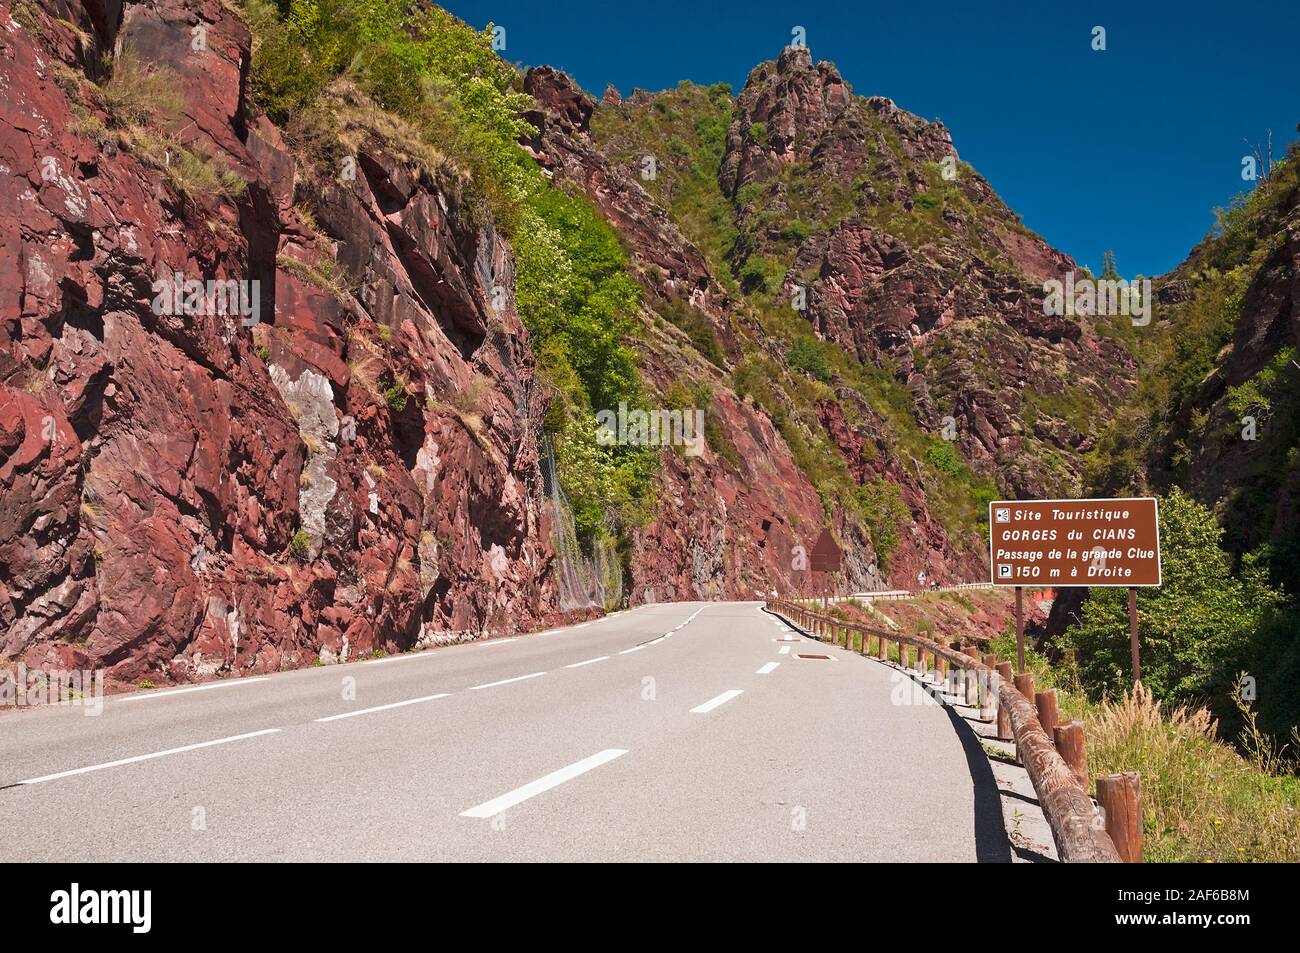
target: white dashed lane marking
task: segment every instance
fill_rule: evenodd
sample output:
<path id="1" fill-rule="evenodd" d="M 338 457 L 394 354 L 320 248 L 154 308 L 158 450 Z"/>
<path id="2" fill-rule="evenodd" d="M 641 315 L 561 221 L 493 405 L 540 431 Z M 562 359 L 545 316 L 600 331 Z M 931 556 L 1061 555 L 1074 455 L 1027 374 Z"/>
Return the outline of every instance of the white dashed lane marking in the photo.
<path id="1" fill-rule="evenodd" d="M 545 792 L 615 759 L 627 753 L 627 749 L 610 748 L 553 772 L 491 800 L 462 812 L 460 816 L 474 818 L 490 818 L 528 799 Z"/>
<path id="2" fill-rule="evenodd" d="M 570 664 L 565 666 L 567 668 L 576 668 L 602 661 L 607 660 L 610 656 L 602 656 Z"/>
<path id="3" fill-rule="evenodd" d="M 743 690 L 729 690 L 708 701 L 691 709 L 690 712 L 701 714 L 708 713 L 743 693 Z"/>
<path id="4" fill-rule="evenodd" d="M 545 675 L 547 672 L 537 672 L 526 675 L 523 675 L 470 687 L 470 691 L 478 690 L 505 685 Z"/>
<path id="5" fill-rule="evenodd" d="M 440 693 L 432 695 L 420 697 L 369 708 L 356 710 L 315 719 L 316 722 L 329 722 L 365 714 L 388 710 L 447 697 L 449 693 Z"/>
<path id="6" fill-rule="evenodd" d="M 272 728 L 228 737 L 131 757 L 16 782 L 23 785 L 35 784 L 116 767 L 214 746 L 253 738 L 279 732 L 280 728 Z"/>

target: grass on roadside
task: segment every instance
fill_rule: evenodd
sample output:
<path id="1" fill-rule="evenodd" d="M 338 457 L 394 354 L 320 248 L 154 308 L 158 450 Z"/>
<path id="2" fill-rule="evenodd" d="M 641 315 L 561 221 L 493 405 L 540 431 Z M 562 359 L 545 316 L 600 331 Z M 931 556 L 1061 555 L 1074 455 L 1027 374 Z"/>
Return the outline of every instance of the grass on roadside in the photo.
<path id="1" fill-rule="evenodd" d="M 1164 711 L 1148 690 L 1140 686 L 1121 699 L 1091 704 L 1072 694 L 1061 699 L 1063 710 L 1084 721 L 1092 777 L 1127 770 L 1140 772 L 1146 860 L 1155 862 L 1300 862 L 1300 779 L 1263 770 L 1217 737 L 1217 725 L 1206 710 L 1182 708 Z"/>
<path id="2" fill-rule="evenodd" d="M 1181 707 L 1167 710 L 1142 686 L 1122 697 L 1091 703 L 1079 689 L 1070 665 L 1054 666 L 1033 650 L 1026 652 L 1026 667 L 1034 675 L 1036 691 L 1057 688 L 1061 718 L 1083 720 L 1091 777 L 1130 770 L 1140 773 L 1144 829 L 1144 859 L 1155 862 L 1300 862 L 1300 779 L 1289 773 L 1288 764 L 1271 751 L 1248 758 L 1218 736 L 1218 725 L 1207 710 Z M 992 640 L 988 649 L 1002 659 L 1015 659 L 1014 635 L 1008 632 Z M 1249 710 L 1242 712 L 1250 724 Z"/>

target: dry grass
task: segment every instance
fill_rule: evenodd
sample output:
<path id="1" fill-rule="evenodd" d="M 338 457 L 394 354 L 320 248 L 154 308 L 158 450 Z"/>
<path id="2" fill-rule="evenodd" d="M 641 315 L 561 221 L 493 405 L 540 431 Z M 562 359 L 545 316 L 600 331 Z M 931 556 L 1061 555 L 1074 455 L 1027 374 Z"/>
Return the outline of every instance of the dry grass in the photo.
<path id="1" fill-rule="evenodd" d="M 377 144 L 406 164 L 423 172 L 444 188 L 465 177 L 455 163 L 409 123 L 379 107 L 347 79 L 339 79 L 331 88 L 328 103 L 329 112 L 337 127 L 338 142 L 345 154 L 354 156 Z"/>
<path id="2" fill-rule="evenodd" d="M 111 76 L 99 88 L 99 96 L 122 146 L 130 150 L 148 164 L 163 171 L 177 192 L 188 197 L 240 196 L 248 186 L 246 180 L 230 166 L 199 147 L 182 145 L 176 137 L 183 113 L 184 101 L 174 70 L 141 61 L 128 46 L 111 61 Z M 102 141 L 103 135 L 93 114 L 77 115 L 78 132 Z"/>
<path id="3" fill-rule="evenodd" d="M 1300 778 L 1275 775 L 1246 759 L 1217 738 L 1217 724 L 1206 710 L 1181 708 L 1165 712 L 1146 689 L 1139 686 L 1125 698 L 1092 706 L 1071 697 L 1064 706 L 1085 721 L 1089 760 L 1093 776 L 1126 770 L 1138 771 L 1141 776 L 1146 860 L 1160 862 L 1300 862 Z"/>
<path id="4" fill-rule="evenodd" d="M 174 71 L 142 62 L 130 47 L 124 47 L 111 64 L 111 76 L 100 86 L 100 96 L 113 124 L 120 129 L 147 128 L 155 129 L 170 128 L 178 121 L 185 104 Z"/>
<path id="5" fill-rule="evenodd" d="M 33 396 L 40 396 L 51 383 L 48 370 L 48 358 L 44 362 L 30 366 L 27 370 L 22 389 Z"/>
<path id="6" fill-rule="evenodd" d="M 481 373 L 475 373 L 467 387 L 463 390 L 453 391 L 448 398 L 448 403 L 463 415 L 481 418 L 485 395 L 492 383 L 490 379 Z"/>
<path id="7" fill-rule="evenodd" d="M 385 365 L 378 355 L 369 350 L 365 341 L 360 335 L 352 334 L 349 340 L 349 355 L 346 361 L 353 380 L 374 397 L 379 398 L 382 394 L 379 384 L 380 376 L 385 372 Z"/>
<path id="8" fill-rule="evenodd" d="M 351 296 L 360 288 L 360 281 L 352 278 L 331 258 L 322 256 L 316 264 L 312 265 L 285 254 L 278 254 L 276 266 L 300 280 L 316 287 L 334 297 L 340 304 L 347 305 Z"/>

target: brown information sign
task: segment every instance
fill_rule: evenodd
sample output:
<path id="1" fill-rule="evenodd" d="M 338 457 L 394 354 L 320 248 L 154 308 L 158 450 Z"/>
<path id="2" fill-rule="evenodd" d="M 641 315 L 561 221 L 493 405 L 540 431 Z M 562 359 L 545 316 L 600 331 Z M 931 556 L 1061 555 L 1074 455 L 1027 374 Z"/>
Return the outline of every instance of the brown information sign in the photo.
<path id="1" fill-rule="evenodd" d="M 1084 586 L 1145 587 L 1162 585 L 1156 499 L 1135 499 L 1004 501 L 990 503 L 990 554 L 992 581 L 995 586 Z"/>

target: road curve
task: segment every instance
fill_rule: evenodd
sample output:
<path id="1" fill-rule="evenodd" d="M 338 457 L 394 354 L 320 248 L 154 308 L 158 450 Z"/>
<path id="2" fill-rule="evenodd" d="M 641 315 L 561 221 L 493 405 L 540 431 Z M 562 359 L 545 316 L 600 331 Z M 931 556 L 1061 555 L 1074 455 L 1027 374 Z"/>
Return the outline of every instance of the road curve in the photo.
<path id="1" fill-rule="evenodd" d="M 366 860 L 605 861 L 962 861 L 1010 859 L 996 788 L 978 744 L 953 711 L 903 687 L 893 668 L 797 637 L 754 603 L 675 603 L 650 606 L 549 633 L 219 683 L 203 690 L 111 696 L 98 718 L 74 708 L 37 709 L 0 716 L 0 860 L 121 861 Z"/>

